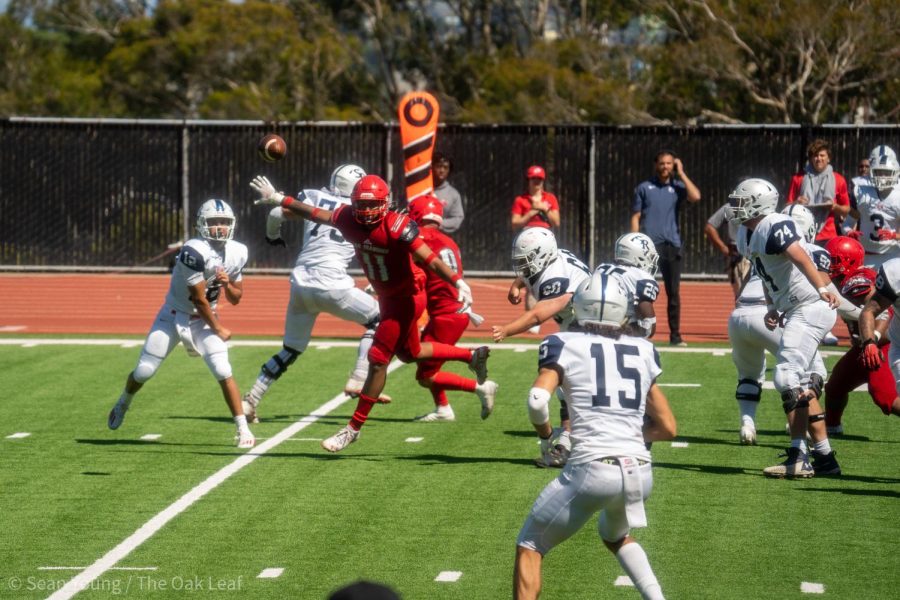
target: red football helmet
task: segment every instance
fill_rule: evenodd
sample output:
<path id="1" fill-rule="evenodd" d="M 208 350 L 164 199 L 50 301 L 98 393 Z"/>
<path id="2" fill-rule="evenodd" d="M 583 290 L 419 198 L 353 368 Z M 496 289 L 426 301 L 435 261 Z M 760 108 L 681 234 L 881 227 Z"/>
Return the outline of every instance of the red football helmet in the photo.
<path id="1" fill-rule="evenodd" d="M 877 277 L 877 272 L 870 268 L 863 267 L 858 269 L 846 277 L 841 288 L 841 294 L 847 299 L 856 304 L 860 304 L 872 290 L 875 285 L 875 281 Z"/>
<path id="2" fill-rule="evenodd" d="M 390 189 L 385 181 L 377 175 L 365 175 L 355 185 L 351 193 L 352 214 L 359 223 L 370 225 L 380 222 L 388 212 L 390 201 Z"/>
<path id="3" fill-rule="evenodd" d="M 431 221 L 437 223 L 438 225 L 442 224 L 443 216 L 443 206 L 439 199 L 432 195 L 425 195 L 417 198 L 410 202 L 408 206 L 408 213 L 411 219 L 415 221 L 418 225 L 424 225 L 424 221 Z"/>
<path id="4" fill-rule="evenodd" d="M 831 257 L 831 266 L 830 275 L 833 281 L 839 286 L 844 278 L 861 267 L 864 259 L 865 252 L 863 246 L 858 241 L 846 236 L 839 236 L 830 240 L 825 247 Z"/>

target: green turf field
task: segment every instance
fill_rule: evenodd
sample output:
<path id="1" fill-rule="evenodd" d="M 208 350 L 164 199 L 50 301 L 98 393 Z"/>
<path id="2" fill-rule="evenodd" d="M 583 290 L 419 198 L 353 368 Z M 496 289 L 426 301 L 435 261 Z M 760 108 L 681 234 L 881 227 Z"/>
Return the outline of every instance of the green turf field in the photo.
<path id="1" fill-rule="evenodd" d="M 78 598 L 145 597 L 325 598 L 336 587 L 362 577 L 388 583 L 409 600 L 510 598 L 515 537 L 535 497 L 558 472 L 532 467 L 538 448 L 527 417 L 524 398 L 535 373 L 536 353 L 497 348 L 491 356 L 490 376 L 501 384 L 495 415 L 482 422 L 476 397 L 452 393 L 456 423 L 414 424 L 412 417 L 430 410 L 430 397 L 414 383 L 414 368 L 405 365 L 390 375 L 387 390 L 395 403 L 375 407 L 359 441 L 337 456 L 322 452 L 318 443 L 346 422 L 355 404 L 347 401 L 227 477 L 101 574 Z M 737 442 L 738 413 L 733 397 L 734 372 L 728 353 L 662 352 L 662 384 L 689 383 L 700 387 L 664 387 L 678 419 L 680 448 L 667 442 L 654 444 L 654 492 L 647 504 L 649 528 L 632 532 L 646 549 L 667 599 L 802 599 L 801 582 L 824 584 L 826 598 L 897 598 L 900 581 L 895 559 L 900 555 L 900 419 L 884 417 L 863 392 L 853 394 L 844 420 L 848 435 L 833 441 L 845 474 L 841 478 L 800 481 L 766 480 L 760 473 L 787 443 L 781 404 L 774 391 L 766 391 L 758 417 L 759 447 L 741 447 Z M 121 430 L 108 431 L 105 419 L 139 353 L 138 347 L 99 345 L 0 345 L 3 416 L 0 445 L 0 597 L 44 598 L 80 572 L 46 567 L 89 567 L 197 486 L 244 455 L 233 446 L 234 429 L 217 386 L 202 362 L 177 349 L 135 400 Z M 264 422 L 252 428 L 259 438 L 272 438 L 336 396 L 355 355 L 352 347 L 310 348 L 265 399 L 260 410 Z M 635 588 L 613 586 L 623 571 L 601 544 L 592 524 L 546 557 L 544 599 L 638 598 Z M 231 358 L 242 391 L 278 345 L 233 348 Z M 462 572 L 456 582 L 435 582 L 441 572 Z M 258 578 L 263 569 L 284 569 L 279 577 Z M 155 441 L 140 441 L 145 434 L 160 434 Z"/>

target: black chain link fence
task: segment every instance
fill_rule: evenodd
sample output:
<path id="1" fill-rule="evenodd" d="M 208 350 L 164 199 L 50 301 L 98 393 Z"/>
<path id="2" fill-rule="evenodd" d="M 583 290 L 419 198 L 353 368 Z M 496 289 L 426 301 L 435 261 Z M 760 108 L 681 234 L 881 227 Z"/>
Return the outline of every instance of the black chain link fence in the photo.
<path id="1" fill-rule="evenodd" d="M 402 158 L 397 125 L 238 122 L 13 119 L 0 121 L 0 269 L 167 269 L 166 247 L 193 235 L 194 211 L 207 198 L 221 198 L 233 205 L 239 222 L 236 238 L 250 246 L 250 268 L 267 270 L 291 268 L 294 256 L 264 244 L 265 208 L 254 207 L 249 182 L 256 173 L 265 175 L 287 193 L 327 186 L 331 171 L 339 164 L 352 163 L 389 178 L 399 204 L 403 205 Z M 704 224 L 739 180 L 751 176 L 767 178 L 785 195 L 792 175 L 805 165 L 805 147 L 818 136 L 832 143 L 834 168 L 850 180 L 856 173 L 856 163 L 880 142 L 900 148 L 900 127 L 821 126 L 635 127 L 446 125 L 438 130 L 436 149 L 452 157 L 454 168 L 449 180 L 464 196 L 466 219 L 455 237 L 461 246 L 467 272 L 498 273 L 509 272 L 510 208 L 514 197 L 525 191 L 525 169 L 535 163 L 547 169 L 546 189 L 559 196 L 561 207 L 560 243 L 593 264 L 610 259 L 614 240 L 628 229 L 633 188 L 652 175 L 656 151 L 669 148 L 684 162 L 685 170 L 704 195 L 700 203 L 683 207 L 681 218 L 686 274 L 697 277 L 720 277 L 724 264 L 703 236 Z M 289 150 L 282 162 L 266 163 L 256 153 L 256 141 L 270 131 L 284 136 Z M 295 250 L 302 240 L 302 227 L 286 225 L 285 237 Z"/>

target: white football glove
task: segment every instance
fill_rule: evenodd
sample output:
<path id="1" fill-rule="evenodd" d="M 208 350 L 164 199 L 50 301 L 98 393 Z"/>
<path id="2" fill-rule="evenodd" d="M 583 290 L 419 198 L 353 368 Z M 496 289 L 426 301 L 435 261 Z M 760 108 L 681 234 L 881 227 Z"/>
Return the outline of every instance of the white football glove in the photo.
<path id="1" fill-rule="evenodd" d="M 457 312 L 464 312 L 473 302 L 473 298 L 471 289 L 465 281 L 461 279 L 458 279 L 455 284 L 459 292 L 458 294 L 457 301 L 463 304 L 462 308 Z"/>
<path id="2" fill-rule="evenodd" d="M 256 205 L 280 205 L 286 195 L 277 191 L 268 179 L 264 176 L 258 174 L 250 183 L 250 187 L 255 190 L 260 197 L 253 203 Z"/>

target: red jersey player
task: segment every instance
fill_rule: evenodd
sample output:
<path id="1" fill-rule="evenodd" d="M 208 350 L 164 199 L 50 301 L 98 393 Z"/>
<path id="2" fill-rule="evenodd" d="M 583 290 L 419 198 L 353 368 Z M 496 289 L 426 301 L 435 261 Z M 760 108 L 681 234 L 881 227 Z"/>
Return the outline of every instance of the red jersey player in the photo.
<path id="1" fill-rule="evenodd" d="M 862 343 L 857 322 L 847 321 L 847 325 L 850 332 L 852 346 L 839 360 L 832 369 L 830 378 L 825 386 L 826 427 L 829 435 L 843 435 L 842 416 L 848 402 L 848 394 L 858 386 L 867 383 L 870 397 L 885 415 L 894 414 L 900 416 L 900 402 L 888 359 L 890 341 L 885 334 L 891 317 L 889 310 L 883 312 L 875 318 L 874 339 L 882 358 L 880 366 L 873 370 L 861 369 Z M 874 296 L 877 272 L 868 268 L 861 268 L 845 277 L 841 291 L 842 296 L 857 306 L 865 306 L 866 302 Z"/>
<path id="2" fill-rule="evenodd" d="M 481 384 L 487 380 L 487 361 L 489 349 L 485 346 L 470 350 L 436 342 L 420 343 L 416 322 L 426 306 L 421 277 L 416 277 L 414 260 L 455 286 L 458 300 L 465 308 L 472 303 L 470 287 L 429 249 L 419 234 L 417 224 L 406 216 L 389 210 L 390 190 L 385 181 L 374 175 L 367 175 L 358 181 L 351 194 L 351 206 L 342 205 L 333 211 L 325 210 L 302 203 L 276 190 L 265 176 L 257 176 L 250 184 L 260 197 L 255 204 L 276 204 L 281 206 L 286 216 L 290 215 L 333 226 L 351 243 L 370 283 L 379 297 L 381 318 L 368 356 L 370 365 L 367 379 L 359 396 L 356 410 L 347 426 L 322 442 L 322 447 L 331 452 L 338 452 L 357 439 L 361 428 L 385 385 L 388 364 L 394 355 L 406 362 L 428 359 L 467 361 Z"/>
<path id="3" fill-rule="evenodd" d="M 455 416 L 446 395 L 446 390 L 473 392 L 479 397 L 482 405 L 481 418 L 485 419 L 491 414 L 498 385 L 490 380 L 480 383 L 453 373 L 441 371 L 444 360 L 432 359 L 418 363 L 416 378 L 420 385 L 431 390 L 436 410 L 415 419 L 422 422 L 453 421 Z M 469 324 L 470 318 L 468 313 L 462 311 L 466 308 L 459 302 L 456 289 L 434 271 L 427 271 L 425 285 L 429 320 L 422 334 L 422 342 L 437 342 L 447 344 L 456 344 Z M 458 245 L 439 229 L 443 221 L 443 204 L 431 194 L 414 199 L 408 206 L 408 214 L 420 227 L 421 237 L 432 251 L 460 277 L 464 273 Z"/>

